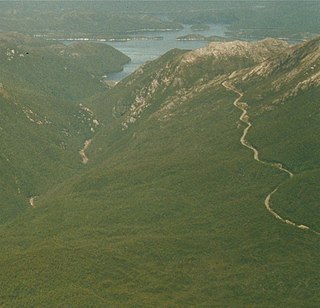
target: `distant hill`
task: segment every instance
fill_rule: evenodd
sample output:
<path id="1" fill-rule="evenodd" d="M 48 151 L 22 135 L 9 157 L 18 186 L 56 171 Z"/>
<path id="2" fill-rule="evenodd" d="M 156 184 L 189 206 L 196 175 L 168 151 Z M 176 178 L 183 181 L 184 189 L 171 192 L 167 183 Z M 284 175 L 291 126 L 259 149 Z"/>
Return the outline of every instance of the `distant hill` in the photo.
<path id="1" fill-rule="evenodd" d="M 318 34 L 320 25 L 319 18 L 320 8 L 319 1 L 237 1 L 182 1 L 42 1 L 2 1 L 0 15 L 0 31 L 15 31 L 32 35 L 42 35 L 47 37 L 62 38 L 73 36 L 105 39 L 124 36 L 142 31 L 162 31 L 182 29 L 185 24 L 192 25 L 194 29 L 208 29 L 208 24 L 223 24 L 228 26 L 230 37 L 235 37 L 246 40 L 251 39 L 261 39 L 266 37 L 285 38 L 292 40 L 299 40 L 312 38 Z"/>
<path id="2" fill-rule="evenodd" d="M 172 50 L 153 62 L 147 63 L 107 92 L 98 92 L 83 102 L 81 119 L 74 116 L 81 106 L 74 98 L 67 105 L 55 96 L 38 101 L 38 110 L 25 88 L 19 92 L 18 105 L 14 104 L 14 92 L 4 83 L 0 86 L 2 123 L 6 118 L 6 139 L 2 143 L 1 180 L 7 192 L 0 200 L 7 205 L 16 205 L 12 192 L 18 187 L 14 177 L 33 188 L 14 195 L 18 198 L 37 196 L 25 211 L 0 226 L 1 304 L 7 306 L 68 306 L 72 307 L 139 306 L 161 307 L 165 306 L 236 307 L 240 306 L 319 307 L 319 234 L 320 230 L 319 203 L 319 103 L 320 85 L 319 38 L 292 47 L 282 40 L 267 39 L 252 43 L 242 41 L 210 43 L 207 47 L 192 51 Z M 91 113 L 84 106 L 93 110 L 103 124 L 94 133 L 90 133 Z M 84 151 L 89 161 L 84 165 L 78 152 L 84 139 L 92 139 Z M 37 125 L 30 121 L 50 121 L 54 124 Z M 62 128 L 68 128 L 69 137 L 63 137 Z M 33 111 L 23 110 L 22 103 Z M 68 145 L 63 151 L 62 141 Z M 25 165 L 22 157 L 27 152 Z"/>
<path id="3" fill-rule="evenodd" d="M 99 44 L 79 42 L 67 46 L 58 42 L 51 42 L 40 39 L 37 39 L 15 33 L 5 34 L 0 34 L 0 55 L 2 64 L 1 68 L 2 74 L 2 83 L 5 84 L 13 83 L 14 85 L 21 84 L 36 88 L 37 90 L 57 97 L 71 99 L 76 99 L 88 97 L 100 91 L 104 91 L 105 87 L 99 80 L 102 76 L 115 71 L 121 71 L 124 64 L 130 62 L 129 58 L 112 47 L 104 44 Z"/>

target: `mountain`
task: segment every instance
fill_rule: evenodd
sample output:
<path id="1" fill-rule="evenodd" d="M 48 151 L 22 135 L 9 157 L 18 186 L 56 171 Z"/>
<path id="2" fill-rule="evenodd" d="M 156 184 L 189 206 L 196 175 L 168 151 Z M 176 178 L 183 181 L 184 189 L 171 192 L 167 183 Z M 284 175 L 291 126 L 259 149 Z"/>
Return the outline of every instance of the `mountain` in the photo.
<path id="1" fill-rule="evenodd" d="M 0 16 L 0 31 L 16 31 L 27 34 L 55 38 L 78 37 L 96 39 L 105 39 L 127 37 L 138 32 L 153 31 L 165 31 L 169 29 L 182 29 L 186 24 L 192 26 L 195 30 L 206 29 L 208 25 L 225 25 L 228 30 L 226 34 L 232 38 L 240 38 L 245 40 L 263 38 L 268 36 L 277 38 L 284 37 L 290 40 L 300 40 L 316 36 L 320 25 L 318 16 L 320 12 L 319 1 L 314 0 L 302 1 L 244 1 L 238 2 L 230 1 L 129 1 L 120 1 L 34 1 L 2 1 Z"/>
<path id="2" fill-rule="evenodd" d="M 214 42 L 204 48 L 192 51 L 172 50 L 153 62 L 149 62 L 106 92 L 98 92 L 87 100 L 85 106 L 96 114 L 100 129 L 84 138 L 92 140 L 84 152 L 89 162 L 60 177 L 38 191 L 32 206 L 0 227 L 1 300 L 3 306 L 77 306 L 82 307 L 129 306 L 276 306 L 315 307 L 319 305 L 318 289 L 319 273 L 319 168 L 317 156 L 319 152 L 319 38 L 292 47 L 280 40 L 267 39 L 259 42 Z M 80 165 L 79 147 L 70 144 L 74 159 L 59 161 L 60 167 L 75 160 Z M 8 96 L 5 85 L 1 90 L 3 97 Z M 39 153 L 38 162 L 46 156 Z M 14 178 L 7 189 L 14 187 Z M 62 113 L 69 120 L 69 113 Z"/>
<path id="3" fill-rule="evenodd" d="M 152 31 L 156 30 L 161 31 L 169 29 L 182 29 L 182 24 L 167 19 L 163 20 L 162 16 L 158 16 L 157 12 L 168 9 L 168 5 L 172 7 L 172 3 L 162 4 L 158 2 L 120 1 L 100 1 L 88 2 L 70 1 L 66 2 L 60 1 L 57 2 L 53 1 L 41 2 L 25 1 L 18 3 L 11 1 L 3 1 L 2 8 L 0 15 L 0 27 L 2 31 L 17 31 L 26 34 L 52 37 L 81 36 L 79 37 L 102 38 L 111 37 L 116 34 L 123 33 L 135 32 L 147 29 Z"/>
<path id="4" fill-rule="evenodd" d="M 105 90 L 103 83 L 97 82 L 102 76 L 112 72 L 121 71 L 123 65 L 129 62 L 129 58 L 112 47 L 104 44 L 99 44 L 80 42 L 66 46 L 59 42 L 55 42 L 34 38 L 16 33 L 1 33 L 0 38 L 0 47 L 2 67 L 1 66 L 2 84 L 9 86 L 11 82 L 14 87 L 20 86 L 36 88 L 38 92 L 43 92 L 59 98 L 74 99 L 86 98 Z"/>
<path id="5" fill-rule="evenodd" d="M 1 146 L 0 181 L 2 185 L 0 204 L 1 222 L 5 222 L 11 217 L 27 208 L 28 199 L 39 194 L 64 178 L 73 170 L 79 168 L 81 162 L 78 152 L 84 140 L 93 134 L 98 122 L 94 121 L 94 116 L 84 103 L 85 99 L 97 93 L 104 93 L 108 90 L 100 80 L 102 75 L 114 71 L 121 70 L 123 64 L 129 61 L 128 57 L 111 47 L 104 45 L 85 43 L 74 44 L 67 46 L 60 43 L 52 43 L 15 33 L 1 33 L 0 38 L 0 124 Z"/>
<path id="6" fill-rule="evenodd" d="M 285 184 L 281 193 L 275 196 L 278 211 L 297 220 L 308 222 L 315 230 L 319 230 L 319 218 L 317 214 L 317 202 L 319 198 L 317 186 L 320 165 L 318 160 L 319 144 L 317 136 L 320 132 L 319 119 L 319 103 L 318 99 L 320 82 L 320 39 L 318 38 L 293 47 L 288 52 L 270 61 L 266 61 L 246 74 L 239 83 L 247 91 L 243 99 L 251 102 L 250 107 L 252 120 L 257 122 L 251 135 L 252 141 L 260 150 L 266 160 L 276 159 L 285 163 L 296 176 L 293 180 Z M 257 86 L 261 87 L 258 94 L 256 90 Z"/>

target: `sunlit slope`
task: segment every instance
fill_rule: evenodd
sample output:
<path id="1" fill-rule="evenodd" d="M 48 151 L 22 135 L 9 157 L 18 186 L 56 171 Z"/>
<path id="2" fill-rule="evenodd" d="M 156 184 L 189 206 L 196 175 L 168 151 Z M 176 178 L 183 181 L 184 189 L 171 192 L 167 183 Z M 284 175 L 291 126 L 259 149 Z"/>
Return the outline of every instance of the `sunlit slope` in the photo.
<path id="1" fill-rule="evenodd" d="M 231 73 L 254 65 L 285 50 L 288 46 L 285 42 L 269 39 L 251 44 L 239 41 L 225 44 L 211 43 L 209 47 L 189 52 L 176 49 L 170 51 L 157 60 L 140 67 L 137 71 L 119 83 L 106 97 L 94 102 L 92 106 L 103 119 L 118 119 L 118 125 L 112 122 L 115 131 L 130 131 L 131 127 L 135 128 L 140 125 L 140 118 L 147 120 L 157 117 L 164 117 L 169 119 L 179 107 L 192 98 L 195 93 L 209 89 L 214 84 L 221 84 Z M 113 135 L 109 127 L 107 129 L 108 138 Z M 106 140 L 98 137 L 96 142 L 106 142 Z M 122 132 L 121 136 L 127 134 Z M 105 133 L 102 130 L 101 135 Z"/>
<path id="2" fill-rule="evenodd" d="M 40 194 L 56 183 L 60 182 L 81 165 L 80 158 L 78 152 L 86 138 L 91 137 L 98 126 L 93 122 L 94 117 L 86 107 L 85 98 L 98 93 L 105 93 L 107 90 L 100 80 L 102 74 L 115 70 L 120 70 L 122 65 L 129 59 L 124 55 L 109 46 L 85 43 L 71 45 L 67 47 L 62 44 L 55 44 L 15 33 L 0 33 L 0 136 L 1 140 L 0 171 L 0 180 L 3 184 L 0 194 L 0 222 L 5 221 L 27 207 L 29 198 Z"/>
<path id="3" fill-rule="evenodd" d="M 280 183 L 284 183 L 282 188 L 298 186 L 300 170 L 282 155 L 274 129 L 270 128 L 267 137 L 259 124 L 269 112 L 260 112 L 254 107 L 253 80 L 244 76 L 264 61 L 271 61 L 276 54 L 287 55 L 292 51 L 284 44 L 274 40 L 250 44 L 238 42 L 212 45 L 202 50 L 187 53 L 175 50 L 156 61 L 148 64 L 134 74 L 118 84 L 106 98 L 90 102 L 106 123 L 95 136 L 88 151 L 89 162 L 87 168 L 43 194 L 36 201 L 36 207 L 0 229 L 0 245 L 6 249 L 0 254 L 3 305 L 32 306 L 145 306 L 318 306 L 319 256 L 319 237 L 311 232 L 281 223 L 266 210 L 264 203 L 266 196 Z M 249 115 L 253 124 L 248 137 L 265 159 L 280 162 L 295 172 L 292 182 L 286 174 L 254 160 L 252 151 L 239 144 L 245 125 L 239 121 L 241 113 L 233 104 L 239 96 L 221 85 L 226 79 L 244 92 L 243 100 L 248 104 Z M 259 99 L 274 74 L 263 78 L 260 89 L 255 85 L 254 89 Z M 314 186 L 307 186 L 311 189 L 304 201 L 316 209 Z M 283 106 L 294 112 L 295 103 L 276 106 L 272 111 L 284 117 Z M 274 149 L 270 156 L 262 142 L 268 137 Z M 275 207 L 285 190 L 280 189 L 272 200 Z M 318 86 L 311 86 L 306 93 L 318 92 Z M 300 62 L 296 62 L 285 74 L 300 66 Z M 302 131 L 298 123 L 291 130 Z M 306 180 L 316 184 L 316 176 Z M 304 119 L 301 109 L 297 119 Z M 312 227 L 317 227 L 316 223 L 309 221 Z M 287 84 L 287 91 L 294 84 Z"/>
<path id="4" fill-rule="evenodd" d="M 252 70 L 247 71 L 241 78 L 237 77 L 233 81 L 245 90 L 244 100 L 249 104 L 249 113 L 252 118 L 254 127 L 249 136 L 250 141 L 259 148 L 262 158 L 271 161 L 283 162 L 285 166 L 295 174 L 295 178 L 285 183 L 274 197 L 274 207 L 286 217 L 307 225 L 318 231 L 320 230 L 319 201 L 318 195 L 319 187 L 318 179 L 320 175 L 319 171 L 320 131 L 320 111 L 319 91 L 320 81 L 320 47 L 318 38 L 295 47 L 272 60 L 266 61 Z"/>

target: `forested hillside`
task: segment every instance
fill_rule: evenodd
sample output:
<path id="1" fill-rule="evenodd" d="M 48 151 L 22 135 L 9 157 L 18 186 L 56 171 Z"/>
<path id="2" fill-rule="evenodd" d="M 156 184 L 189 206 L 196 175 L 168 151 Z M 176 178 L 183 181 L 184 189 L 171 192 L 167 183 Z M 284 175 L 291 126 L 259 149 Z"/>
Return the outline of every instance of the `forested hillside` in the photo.
<path id="1" fill-rule="evenodd" d="M 1 151 L 0 162 L 0 179 L 2 186 L 0 202 L 1 222 L 4 222 L 21 211 L 25 211 L 28 206 L 28 199 L 42 193 L 54 184 L 59 182 L 82 165 L 78 152 L 84 141 L 94 134 L 98 123 L 92 113 L 86 106 L 85 99 L 94 95 L 107 92 L 107 88 L 101 80 L 102 75 L 114 71 L 121 70 L 123 64 L 129 61 L 128 57 L 109 46 L 86 43 L 78 43 L 67 46 L 29 37 L 15 33 L 0 33 L 0 101 L 1 107 L 0 120 Z"/>
<path id="2" fill-rule="evenodd" d="M 100 81 L 89 74 L 100 74 L 85 55 L 81 68 L 87 73 L 76 78 L 82 88 L 82 80 L 93 79 L 92 96 L 80 103 L 76 94 L 48 94 L 43 87 L 37 91 L 32 83 L 25 82 L 16 92 L 4 82 L 1 88 L 1 131 L 2 145 L 1 180 L 6 190 L 1 199 L 1 205 L 6 209 L 20 204 L 26 209 L 0 226 L 1 264 L 0 305 L 7 306 L 133 307 L 200 306 L 314 307 L 319 306 L 319 165 L 319 84 L 320 53 L 319 38 L 292 47 L 280 40 L 268 39 L 252 43 L 238 41 L 213 43 L 204 48 L 192 51 L 173 50 L 154 61 L 146 64 L 111 89 L 101 89 Z M 59 49 L 65 52 L 59 56 L 69 68 L 76 66 L 75 58 L 66 55 L 93 49 L 76 45 Z M 89 161 L 81 165 L 80 149 L 84 140 L 93 139 L 84 152 Z M 57 46 L 44 47 L 55 58 Z M 32 206 L 27 204 L 27 197 L 36 196 Z M 35 74 L 35 65 L 29 67 L 30 75 Z M 94 118 L 100 127 L 92 126 Z M 79 120 L 79 110 L 85 115 Z"/>

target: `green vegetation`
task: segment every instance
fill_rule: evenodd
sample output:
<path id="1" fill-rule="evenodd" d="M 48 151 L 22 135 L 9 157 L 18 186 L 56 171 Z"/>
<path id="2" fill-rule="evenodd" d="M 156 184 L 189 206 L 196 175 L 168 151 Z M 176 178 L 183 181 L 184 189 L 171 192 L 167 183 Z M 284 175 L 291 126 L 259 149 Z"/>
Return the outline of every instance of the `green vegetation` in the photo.
<path id="1" fill-rule="evenodd" d="M 81 103 L 91 108 L 103 123 L 94 136 L 90 131 L 87 112 L 80 119 L 73 116 L 79 111 L 79 98 L 68 93 L 52 95 L 43 89 L 38 93 L 31 82 L 22 82 L 13 89 L 14 81 L 8 86 L 4 81 L 1 89 L 1 147 L 1 181 L 4 185 L 5 195 L 0 195 L 1 203 L 16 213 L 0 226 L 0 262 L 1 268 L 0 305 L 19 307 L 65 306 L 76 307 L 210 306 L 319 307 L 319 236 L 279 222 L 264 207 L 264 199 L 278 184 L 283 183 L 271 201 L 275 210 L 315 229 L 319 227 L 318 195 L 319 167 L 316 154 L 319 148 L 318 136 L 319 86 L 316 77 L 319 72 L 319 45 L 317 40 L 292 48 L 272 39 L 256 44 L 230 43 L 197 51 L 172 50 L 157 60 L 144 65 L 133 74 L 120 82 L 111 90 L 100 90 L 99 78 L 92 78 L 97 85 Z M 282 172 L 254 160 L 252 152 L 239 143 L 245 125 L 239 122 L 240 112 L 233 104 L 238 95 L 225 89 L 221 83 L 231 75 L 229 81 L 243 91 L 252 124 L 248 138 L 259 150 L 263 159 L 270 161 L 279 161 L 296 174 L 291 180 Z M 89 55 L 95 51 L 96 45 L 75 45 L 64 49 L 63 59 L 76 67 L 75 58 L 68 56 L 76 52 L 85 54 L 79 61 L 81 72 L 100 74 L 99 67 L 94 65 Z M 55 125 L 36 125 L 20 110 L 24 106 L 34 109 L 43 121 L 45 115 Z M 92 137 L 93 141 L 88 150 L 89 164 L 81 166 L 78 152 L 84 140 Z M 15 207 L 17 199 L 37 195 L 34 208 L 25 206 L 23 213 Z M 24 184 L 21 194 L 11 194 L 17 188 L 13 172 Z M 42 50 L 56 56 L 57 47 L 49 45 Z M 293 95 L 287 95 L 300 84 L 308 84 Z M 71 136 L 62 138 L 61 130 L 67 126 Z M 36 74 L 36 66 L 29 63 L 29 74 Z M 59 147 L 61 141 L 68 143 L 66 149 Z M 13 67 L 6 63 L 7 73 Z"/>
<path id="2" fill-rule="evenodd" d="M 208 30 L 208 24 L 224 24 L 229 26 L 229 36 L 244 39 L 257 39 L 267 37 L 285 37 L 292 40 L 303 39 L 314 37 L 319 32 L 319 18 L 320 6 L 318 1 L 184 1 L 66 1 L 18 1 L 1 1 L 0 26 L 1 31 L 16 31 L 27 34 L 40 35 L 51 38 L 79 37 L 100 38 L 105 39 L 125 36 L 129 33 L 135 33 L 145 30 L 157 30 L 155 31 L 182 29 L 184 24 L 189 24 L 196 30 Z"/>
<path id="3" fill-rule="evenodd" d="M 1 70 L 0 91 L 1 116 L 0 133 L 1 137 L 0 180 L 2 184 L 0 207 L 0 221 L 5 222 L 27 208 L 28 198 L 41 194 L 54 184 L 57 184 L 80 167 L 80 159 L 78 152 L 84 140 L 93 134 L 92 130 L 96 128 L 91 114 L 78 104 L 87 97 L 99 93 L 105 93 L 108 89 L 99 81 L 102 74 L 118 70 L 128 61 L 128 57 L 106 45 L 83 43 L 74 44 L 67 46 L 48 42 L 13 33 L 7 34 L 0 35 L 0 52 Z"/>
<path id="4" fill-rule="evenodd" d="M 250 113 L 254 120 L 253 124 L 255 128 L 250 134 L 250 141 L 261 150 L 262 158 L 268 161 L 277 161 L 284 162 L 286 167 L 296 175 L 293 179 L 284 183 L 274 197 L 273 208 L 284 217 L 311 227 L 314 231 L 319 231 L 319 213 L 317 209 L 319 200 L 317 184 L 317 180 L 320 176 L 318 154 L 320 150 L 320 145 L 317 137 L 320 133 L 319 120 L 319 66 L 320 62 L 319 53 L 319 37 L 300 46 L 291 48 L 291 50 L 280 55 L 275 59 L 271 59 L 266 76 L 253 75 L 249 81 L 238 83 L 248 91 L 243 99 L 249 103 Z M 301 63 L 298 69 L 297 63 Z"/>
<path id="5" fill-rule="evenodd" d="M 301 224 L 310 226 L 314 230 L 320 230 L 320 225 L 318 211 L 319 213 L 319 201 L 320 197 L 319 192 L 319 184 L 320 174 L 319 169 L 308 171 L 306 171 L 298 175 L 291 181 L 284 184 L 274 198 L 274 207 L 281 215 L 286 217 Z"/>
<path id="6" fill-rule="evenodd" d="M 13 38 L 7 40 L 7 34 L 5 34 L 0 37 L 0 55 L 2 62 L 1 70 L 3 75 L 2 82 L 4 86 L 11 84 L 15 87 L 18 86 L 24 87 L 27 85 L 41 92 L 65 99 L 78 99 L 88 97 L 105 90 L 105 86 L 94 79 L 99 79 L 104 75 L 111 72 L 120 71 L 125 63 L 128 63 L 130 59 L 126 56 L 113 48 L 104 44 L 84 43 L 76 43 L 66 46 L 62 43 L 52 42 L 50 43 L 39 39 L 35 39 L 17 34 L 13 34 Z"/>
<path id="7" fill-rule="evenodd" d="M 63 37 L 72 35 L 79 36 L 85 35 L 91 38 L 100 37 L 107 37 L 116 34 L 129 32 L 133 32 L 145 29 L 165 30 L 166 29 L 182 29 L 181 24 L 173 21 L 164 21 L 160 18 L 154 15 L 155 7 L 152 12 L 145 12 L 147 6 L 144 1 L 137 3 L 133 1 L 93 1 L 89 2 L 69 1 L 34 2 L 24 1 L 18 3 L 10 1 L 11 2 L 3 2 L 0 14 L 0 27 L 2 31 L 16 31 L 28 34 L 33 34 L 57 37 Z M 152 5 L 156 3 L 152 2 Z"/>
<path id="8" fill-rule="evenodd" d="M 319 88 L 312 85 L 302 94 L 289 99 L 268 112 L 264 109 L 273 98 L 266 95 L 264 87 L 251 89 L 251 84 L 268 84 L 302 65 L 291 57 L 304 54 L 314 59 L 314 50 L 308 45 L 297 48 L 292 54 L 285 51 L 285 45 L 278 47 L 286 58 L 286 68 L 275 74 L 241 79 L 268 54 L 271 58 L 276 52 L 274 48 L 265 49 L 266 43 L 252 47 L 259 54 L 261 50 L 265 54 L 248 59 L 247 52 L 231 53 L 226 49 L 223 57 L 198 56 L 192 59 L 192 52 L 173 50 L 154 62 L 147 64 L 107 93 L 98 93 L 86 101 L 104 122 L 88 150 L 89 162 L 85 168 L 77 167 L 79 138 L 86 135 L 85 129 L 67 145 L 71 148 L 63 157 L 54 146 L 55 131 L 49 128 L 47 133 L 27 126 L 28 119 L 17 118 L 14 130 L 25 133 L 23 144 L 17 135 L 11 135 L 2 143 L 4 151 L 12 151 L 17 155 L 34 147 L 32 140 L 37 139 L 40 148 L 26 156 L 30 164 L 29 168 L 19 165 L 23 158 L 17 158 L 12 165 L 21 173 L 29 171 L 29 195 L 39 194 L 34 206 L 0 227 L 1 263 L 1 304 L 5 306 L 76 306 L 80 307 L 133 306 L 318 306 L 319 256 L 318 237 L 311 233 L 280 223 L 267 212 L 263 204 L 265 196 L 279 183 L 284 183 L 273 201 L 276 209 L 315 227 L 319 227 L 316 199 L 317 171 L 312 170 L 319 158 L 306 150 L 303 166 L 298 163 L 301 157 L 289 159 L 302 140 L 309 144 L 309 127 L 299 126 L 318 103 L 314 99 Z M 239 71 L 232 81 L 247 90 L 244 99 L 249 105 L 253 124 L 249 137 L 266 159 L 280 161 L 297 172 L 308 166 L 308 170 L 290 181 L 282 172 L 254 161 L 249 150 L 243 147 L 239 141 L 244 127 L 239 122 L 240 111 L 232 105 L 237 96 L 220 85 L 235 69 Z M 61 110 L 60 127 L 73 117 L 60 106 L 38 103 L 47 115 L 52 105 Z M 2 91 L 2 104 L 11 120 L 16 111 L 5 100 L 5 85 Z M 273 94 L 278 98 L 291 89 L 295 82 L 283 82 L 280 93 Z M 4 181 L 7 185 L 7 199 L 1 197 L 2 202 L 15 202 L 9 198 L 15 180 Z M 43 170 L 53 170 L 47 186 L 43 185 Z M 123 123 L 135 116 L 138 108 L 144 108 L 134 123 L 129 122 L 127 130 Z M 8 173 L 12 171 L 2 158 L 1 166 Z M 54 147 L 50 152 L 41 152 L 43 145 Z M 284 58 L 269 61 L 275 68 Z M 283 132 L 278 116 L 289 129 Z M 87 56 L 83 58 L 88 67 L 93 68 Z M 303 200 L 305 206 L 302 212 L 299 203 Z M 68 108 L 76 108 L 70 99 Z M 282 132 L 286 136 L 278 141 Z M 299 133 L 289 135 L 289 130 Z M 281 148 L 284 139 L 286 149 Z M 293 114 L 298 118 L 292 122 Z"/>

